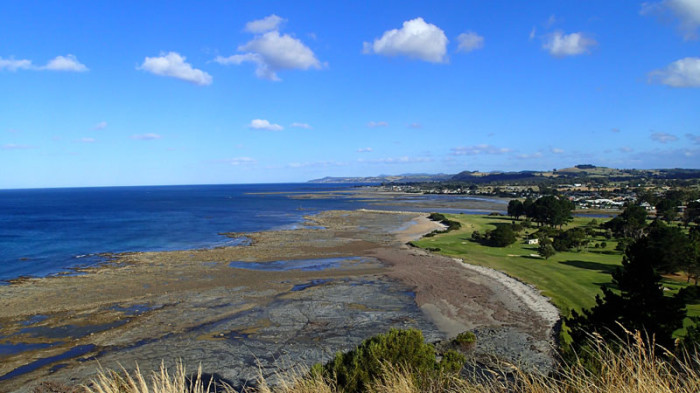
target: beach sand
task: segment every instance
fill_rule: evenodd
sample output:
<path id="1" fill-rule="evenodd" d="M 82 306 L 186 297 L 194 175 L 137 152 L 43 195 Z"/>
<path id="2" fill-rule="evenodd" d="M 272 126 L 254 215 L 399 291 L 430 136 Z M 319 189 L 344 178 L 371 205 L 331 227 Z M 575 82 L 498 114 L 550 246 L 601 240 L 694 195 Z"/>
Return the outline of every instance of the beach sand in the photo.
<path id="1" fill-rule="evenodd" d="M 362 210 L 325 212 L 308 218 L 307 225 L 299 229 L 245 234 L 252 242 L 247 246 L 166 252 L 132 253 L 112 256 L 109 264 L 81 271 L 81 275 L 20 280 L 8 286 L 0 286 L 0 351 L 0 391 L 29 391 L 43 380 L 69 384 L 87 383 L 100 365 L 107 368 L 132 368 L 137 361 L 142 370 L 156 369 L 163 359 L 169 366 L 179 359 L 193 369 L 201 363 L 203 370 L 238 386 L 252 383 L 261 372 L 272 379 L 276 372 L 327 360 L 337 351 L 349 350 L 364 339 L 392 328 L 419 327 L 429 341 L 445 340 L 467 329 L 477 332 L 476 355 L 497 354 L 507 361 L 545 370 L 552 365 L 552 329 L 557 317 L 556 310 L 535 290 L 498 272 L 485 270 L 407 246 L 407 242 L 444 226 L 427 219 L 427 214 Z M 262 271 L 230 267 L 229 262 L 290 261 L 310 263 L 308 270 Z"/>

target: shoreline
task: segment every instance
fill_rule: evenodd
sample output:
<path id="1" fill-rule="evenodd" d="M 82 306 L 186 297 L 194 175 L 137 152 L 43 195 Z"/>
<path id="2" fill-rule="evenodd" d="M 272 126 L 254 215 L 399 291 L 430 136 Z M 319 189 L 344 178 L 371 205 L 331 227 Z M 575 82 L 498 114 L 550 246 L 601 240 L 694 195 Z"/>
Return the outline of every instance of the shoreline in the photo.
<path id="1" fill-rule="evenodd" d="M 265 348 L 276 347 L 280 354 L 288 352 L 303 365 L 325 360 L 336 350 L 348 350 L 364 339 L 393 327 L 416 327 L 422 329 L 429 340 L 445 339 L 464 326 L 476 330 L 483 354 L 502 344 L 504 336 L 537 349 L 501 347 L 502 354 L 514 361 L 524 353 L 539 367 L 546 366 L 550 340 L 540 325 L 530 326 L 529 321 L 542 319 L 534 312 L 523 309 L 523 303 L 503 295 L 509 288 L 498 281 L 460 267 L 456 275 L 454 260 L 434 255 L 424 255 L 404 244 L 443 226 L 427 219 L 427 214 L 371 210 L 328 211 L 309 217 L 299 229 L 249 233 L 252 245 L 195 250 L 122 254 L 108 265 L 90 268 L 80 275 L 30 279 L 0 288 L 0 342 L 33 345 L 53 344 L 43 349 L 4 357 L 0 377 L 36 358 L 45 359 L 81 346 L 95 346 L 77 357 L 58 361 L 6 381 L 0 380 L 0 385 L 19 391 L 29 391 L 35 381 L 47 380 L 70 381 L 72 377 L 84 380 L 94 374 L 94 362 L 77 360 L 97 358 L 103 366 L 128 365 L 138 358 L 141 369 L 157 366 L 164 357 L 179 356 L 189 363 L 204 360 L 205 372 L 220 372 L 232 381 L 257 377 L 257 369 L 250 373 L 251 352 L 265 358 Z M 334 266 L 317 270 L 293 270 L 261 273 L 227 266 L 233 260 L 245 262 L 296 261 L 311 258 L 315 264 L 322 258 L 342 259 Z M 282 366 L 273 357 L 266 361 L 265 373 L 272 375 Z M 430 281 L 455 282 L 452 292 L 443 292 Z M 65 325 L 87 333 L 79 337 L 66 336 Z M 217 362 L 208 361 L 206 353 L 219 353 Z M 357 327 L 339 336 L 343 326 Z M 218 370 L 224 363 L 235 370 Z M 475 299 L 464 303 L 465 292 Z M 23 332 L 36 332 L 35 338 Z"/>

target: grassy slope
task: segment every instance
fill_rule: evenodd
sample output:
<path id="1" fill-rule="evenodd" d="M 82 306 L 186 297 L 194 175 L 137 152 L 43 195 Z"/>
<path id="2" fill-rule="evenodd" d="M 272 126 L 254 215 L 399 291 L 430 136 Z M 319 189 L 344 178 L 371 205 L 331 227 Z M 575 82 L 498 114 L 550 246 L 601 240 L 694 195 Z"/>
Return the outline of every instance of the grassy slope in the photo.
<path id="1" fill-rule="evenodd" d="M 595 296 L 601 293 L 599 286 L 611 282 L 611 273 L 616 267 L 621 265 L 622 253 L 614 251 L 617 242 L 596 237 L 595 242 L 607 241 L 607 248 L 603 250 L 590 247 L 579 252 L 560 252 L 548 260 L 538 257 L 532 257 L 531 254 L 537 254 L 537 246 L 524 244 L 522 239 L 510 246 L 503 248 L 483 246 L 471 240 L 471 234 L 475 229 L 482 233 L 495 228 L 495 224 L 511 222 L 511 218 L 475 215 L 445 215 L 452 220 L 459 221 L 462 225 L 462 229 L 422 239 L 413 243 L 421 247 L 440 248 L 441 254 L 462 258 L 469 263 L 494 268 L 535 286 L 561 310 L 563 315 L 568 315 L 569 310 L 576 309 L 589 308 L 595 304 Z M 581 226 L 589 222 L 591 218 L 577 218 L 569 226 Z M 700 315 L 700 304 L 689 305 L 690 315 Z M 669 280 L 665 283 L 674 289 L 684 286 L 684 284 Z M 526 229 L 522 234 L 535 231 L 535 229 Z"/>

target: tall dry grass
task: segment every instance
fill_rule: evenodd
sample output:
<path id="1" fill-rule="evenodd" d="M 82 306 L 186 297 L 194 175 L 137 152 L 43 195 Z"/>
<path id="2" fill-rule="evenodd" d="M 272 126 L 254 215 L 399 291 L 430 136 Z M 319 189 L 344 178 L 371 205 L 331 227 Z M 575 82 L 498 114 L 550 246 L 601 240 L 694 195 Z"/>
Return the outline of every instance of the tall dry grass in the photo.
<path id="1" fill-rule="evenodd" d="M 595 372 L 588 370 L 580 364 L 565 368 L 551 376 L 516 372 L 514 378 L 506 379 L 495 378 L 487 382 L 473 382 L 455 375 L 443 374 L 417 382 L 411 371 L 401 367 L 387 365 L 381 377 L 369 386 L 368 393 L 587 393 L 700 393 L 700 360 L 698 353 L 676 356 L 669 352 L 660 357 L 650 343 L 638 333 L 631 335 L 629 340 L 617 346 L 619 350 L 614 350 L 599 339 L 592 342 L 593 355 L 599 366 Z M 94 393 L 205 393 L 214 392 L 214 386 L 203 384 L 200 369 L 197 377 L 188 379 L 185 368 L 181 364 L 176 367 L 174 374 L 170 375 L 164 366 L 146 379 L 138 368 L 134 373 L 102 371 L 87 391 Z M 263 377 L 255 389 L 249 388 L 246 392 L 266 393 L 342 393 L 331 381 L 305 373 L 297 373 L 281 380 L 280 384 L 270 387 Z M 218 392 L 233 392 L 232 387 L 216 387 Z"/>

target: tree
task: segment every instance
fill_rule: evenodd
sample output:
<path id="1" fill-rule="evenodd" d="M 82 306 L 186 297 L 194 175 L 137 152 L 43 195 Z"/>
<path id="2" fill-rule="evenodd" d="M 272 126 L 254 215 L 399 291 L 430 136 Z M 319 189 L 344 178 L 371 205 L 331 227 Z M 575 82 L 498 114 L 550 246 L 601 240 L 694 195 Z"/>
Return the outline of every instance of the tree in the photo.
<path id="1" fill-rule="evenodd" d="M 692 264 L 693 255 L 693 251 L 690 238 L 678 227 L 665 225 L 663 222 L 656 220 L 649 227 L 649 233 L 643 240 L 645 251 L 652 260 L 655 269 L 662 273 L 674 273 L 684 267 Z"/>
<path id="2" fill-rule="evenodd" d="M 494 230 L 489 233 L 489 238 L 488 238 L 490 245 L 498 247 L 505 247 L 509 245 L 514 243 L 517 239 L 515 233 L 510 225 L 498 225 Z"/>
<path id="3" fill-rule="evenodd" d="M 538 248 L 538 253 L 543 257 L 548 260 L 549 258 L 550 257 L 555 255 L 556 254 L 556 250 L 554 248 L 551 244 L 540 244 Z"/>
<path id="4" fill-rule="evenodd" d="M 552 195 L 548 195 L 537 199 L 533 204 L 531 209 L 532 219 L 536 222 L 554 227 L 559 226 L 559 228 L 573 219 L 571 213 L 574 207 L 573 203 L 567 199 L 557 197 Z"/>
<path id="5" fill-rule="evenodd" d="M 695 225 L 700 225 L 700 201 L 693 201 L 688 203 L 686 209 L 684 213 L 683 220 L 686 225 L 689 225 L 690 222 L 697 224 Z"/>
<path id="6" fill-rule="evenodd" d="M 677 218 L 678 213 L 676 208 L 679 202 L 671 199 L 665 198 L 659 201 L 655 206 L 658 218 L 659 216 L 664 220 L 669 223 Z"/>
<path id="7" fill-rule="evenodd" d="M 522 202 L 519 200 L 515 199 L 510 201 L 507 208 L 507 211 L 508 215 L 517 219 L 524 214 L 524 206 Z"/>
<path id="8" fill-rule="evenodd" d="M 611 220 L 603 224 L 605 228 L 610 229 L 617 238 L 626 238 L 639 239 L 644 233 L 646 226 L 647 213 L 645 208 L 638 205 L 631 204 L 626 207 L 623 212 Z"/>
<path id="9" fill-rule="evenodd" d="M 606 286 L 602 286 L 603 296 L 596 296 L 596 306 L 579 314 L 574 311 L 565 324 L 570 327 L 574 345 L 583 345 L 588 335 L 595 332 L 609 340 L 619 337 L 624 337 L 624 329 L 644 331 L 650 336 L 654 336 L 657 343 L 667 348 L 672 348 L 674 343 L 673 332 L 683 326 L 683 320 L 686 316 L 685 303 L 681 295 L 665 296 L 660 275 L 655 267 L 655 258 L 647 238 L 641 238 L 628 247 L 621 266 L 612 275 L 612 284 L 619 292 L 615 292 Z"/>

